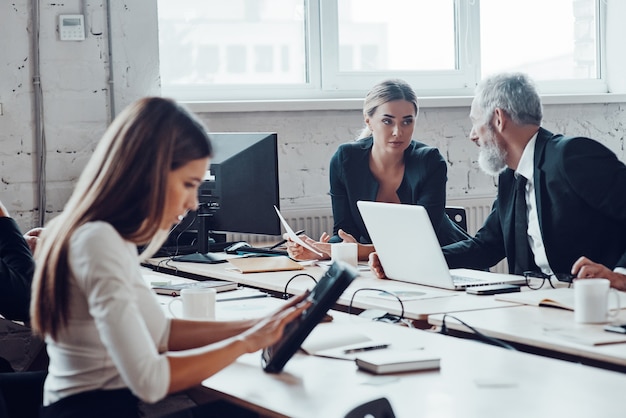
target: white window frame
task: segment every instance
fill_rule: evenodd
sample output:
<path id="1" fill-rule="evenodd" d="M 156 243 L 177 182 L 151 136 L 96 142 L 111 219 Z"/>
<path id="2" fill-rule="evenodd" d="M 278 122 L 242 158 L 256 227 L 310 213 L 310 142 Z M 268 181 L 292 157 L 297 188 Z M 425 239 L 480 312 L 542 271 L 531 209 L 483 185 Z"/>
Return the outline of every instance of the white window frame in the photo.
<path id="1" fill-rule="evenodd" d="M 393 77 L 401 78 L 410 83 L 420 96 L 450 96 L 471 94 L 478 80 L 480 72 L 480 63 L 471 58 L 480 55 L 479 30 L 479 1 L 463 0 L 454 0 L 455 20 L 455 44 L 456 60 L 459 68 L 453 70 L 431 71 L 356 72 L 339 72 L 339 50 L 338 17 L 336 12 L 338 8 L 338 0 L 322 0 L 321 19 L 324 24 L 324 30 L 320 29 L 324 54 L 321 59 L 322 77 L 322 90 L 329 91 L 366 92 L 369 88 L 383 79 Z"/>
<path id="2" fill-rule="evenodd" d="M 432 107 L 463 106 L 469 103 L 475 86 L 480 78 L 480 61 L 472 61 L 471 57 L 480 54 L 479 28 L 480 11 L 480 0 L 455 0 L 457 56 L 459 68 L 453 71 L 385 72 L 338 72 L 337 0 L 307 0 L 305 4 L 308 17 L 305 28 L 307 36 L 307 82 L 302 84 L 241 86 L 233 85 L 163 89 L 163 93 L 192 105 L 195 111 L 235 111 L 272 110 L 359 109 L 362 105 L 362 99 L 372 85 L 384 78 L 397 77 L 407 80 L 419 93 L 421 106 Z M 608 60 L 609 52 L 621 54 L 622 39 L 626 33 L 621 22 L 626 14 L 626 2 L 619 0 L 595 0 L 599 18 L 597 59 L 599 79 L 591 80 L 537 82 L 545 103 L 604 103 L 625 101 L 626 83 L 620 75 L 626 70 L 626 59 L 618 56 Z M 470 45 L 461 48 L 457 45 Z"/>

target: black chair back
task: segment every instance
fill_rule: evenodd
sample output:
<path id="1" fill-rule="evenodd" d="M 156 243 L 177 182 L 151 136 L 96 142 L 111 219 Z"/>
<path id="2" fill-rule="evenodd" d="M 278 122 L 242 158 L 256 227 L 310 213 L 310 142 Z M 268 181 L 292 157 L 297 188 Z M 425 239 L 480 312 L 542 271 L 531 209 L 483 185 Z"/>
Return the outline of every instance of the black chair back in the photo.
<path id="1" fill-rule="evenodd" d="M 395 415 L 388 399 L 383 397 L 365 403 L 358 406 L 346 414 L 344 418 L 395 418 Z"/>

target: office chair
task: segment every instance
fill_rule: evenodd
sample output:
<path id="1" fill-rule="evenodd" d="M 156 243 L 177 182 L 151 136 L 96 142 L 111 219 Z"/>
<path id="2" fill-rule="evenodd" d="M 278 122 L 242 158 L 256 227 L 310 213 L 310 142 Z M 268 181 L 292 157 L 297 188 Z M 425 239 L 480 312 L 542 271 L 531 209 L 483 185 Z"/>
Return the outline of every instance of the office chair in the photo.
<path id="1" fill-rule="evenodd" d="M 466 211 L 464 207 L 458 206 L 446 206 L 445 211 L 448 217 L 465 231 L 467 232 L 467 220 Z"/>
<path id="2" fill-rule="evenodd" d="M 350 411 L 345 416 L 345 418 L 396 418 L 388 399 L 383 397 L 367 402 L 356 407 Z"/>

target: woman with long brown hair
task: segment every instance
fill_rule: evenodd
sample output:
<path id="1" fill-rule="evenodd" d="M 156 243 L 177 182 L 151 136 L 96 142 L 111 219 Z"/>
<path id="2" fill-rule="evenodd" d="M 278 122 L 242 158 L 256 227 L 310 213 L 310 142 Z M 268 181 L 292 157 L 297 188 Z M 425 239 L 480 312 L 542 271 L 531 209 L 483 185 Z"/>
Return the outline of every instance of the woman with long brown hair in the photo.
<path id="1" fill-rule="evenodd" d="M 147 246 L 141 257 L 146 258 L 160 247 L 169 230 L 186 212 L 197 208 L 197 190 L 205 174 L 212 151 L 210 140 L 203 125 L 179 104 L 163 98 L 146 98 L 136 102 L 123 111 L 108 128 L 81 176 L 63 212 L 46 228 L 36 253 L 36 266 L 31 307 L 31 317 L 34 330 L 46 338 L 50 364 L 44 390 L 43 417 L 139 416 L 138 399 L 153 403 L 167 395 L 193 386 L 235 361 L 242 354 L 256 351 L 277 341 L 286 324 L 302 312 L 307 305 L 298 298 L 266 318 L 224 322 L 169 319 L 141 275 L 137 245 Z"/>

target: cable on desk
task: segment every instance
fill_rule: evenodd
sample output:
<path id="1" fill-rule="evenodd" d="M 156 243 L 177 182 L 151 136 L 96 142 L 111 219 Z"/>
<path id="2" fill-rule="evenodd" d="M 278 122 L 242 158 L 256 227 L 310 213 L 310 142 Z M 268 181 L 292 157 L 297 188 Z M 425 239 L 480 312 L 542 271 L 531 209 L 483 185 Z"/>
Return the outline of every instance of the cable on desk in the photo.
<path id="1" fill-rule="evenodd" d="M 447 316 L 457 321 L 472 331 L 478 338 L 484 342 L 502 347 L 509 350 L 517 351 L 514 347 L 507 343 L 498 339 L 488 336 L 482 333 L 471 326 L 465 322 L 454 316 L 449 314 L 444 314 L 441 328 L 440 333 L 446 335 L 449 333 L 445 322 Z"/>
<path id="2" fill-rule="evenodd" d="M 404 321 L 404 314 L 405 312 L 404 305 L 400 297 L 393 293 L 382 289 L 370 288 L 362 288 L 356 290 L 353 294 L 351 298 L 350 303 L 348 307 L 348 314 L 350 314 L 353 303 L 354 298 L 357 293 L 364 290 L 375 291 L 385 293 L 390 295 L 396 298 L 400 304 L 401 308 L 401 314 L 399 317 L 394 315 L 386 314 L 380 317 L 374 318 L 372 320 L 387 322 L 396 323 L 401 322 L 411 327 L 413 325 Z"/>
<path id="3" fill-rule="evenodd" d="M 174 269 L 174 271 L 173 275 L 178 275 L 178 269 L 177 267 L 170 264 L 170 262 L 172 258 L 170 257 L 159 261 L 159 263 L 155 266 L 153 266 L 153 269 L 158 272 L 161 267 L 162 264 L 165 264 L 168 268 L 173 269 Z M 167 272 L 168 274 L 172 274 L 173 273 Z"/>
<path id="4" fill-rule="evenodd" d="M 172 255 L 175 256 L 179 255 L 179 251 L 180 245 L 179 241 L 182 236 L 191 226 L 195 221 L 197 217 L 197 212 L 193 212 L 193 218 L 190 220 L 186 220 L 187 222 L 176 236 L 175 243 L 175 253 Z M 174 232 L 175 229 L 180 226 L 180 222 L 172 228 L 170 232 Z M 193 239 L 191 245 L 195 245 L 196 243 L 196 239 Z"/>
<path id="5" fill-rule="evenodd" d="M 317 284 L 317 280 L 311 275 L 307 273 L 298 273 L 300 274 L 296 274 L 289 279 L 286 284 L 284 290 L 283 295 L 283 299 L 288 299 L 288 292 L 287 294 L 288 287 L 292 280 L 293 280 L 298 277 L 302 276 L 306 276 L 310 278 Z"/>

